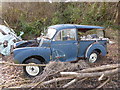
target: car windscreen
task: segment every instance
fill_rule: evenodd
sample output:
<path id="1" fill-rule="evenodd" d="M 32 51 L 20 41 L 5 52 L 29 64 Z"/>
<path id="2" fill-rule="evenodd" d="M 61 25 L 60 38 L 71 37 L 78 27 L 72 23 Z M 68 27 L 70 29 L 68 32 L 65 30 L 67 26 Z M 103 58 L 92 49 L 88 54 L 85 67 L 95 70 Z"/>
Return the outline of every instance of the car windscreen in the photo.
<path id="1" fill-rule="evenodd" d="M 56 32 L 56 29 L 50 28 L 48 28 L 46 36 L 47 38 L 52 39 Z"/>

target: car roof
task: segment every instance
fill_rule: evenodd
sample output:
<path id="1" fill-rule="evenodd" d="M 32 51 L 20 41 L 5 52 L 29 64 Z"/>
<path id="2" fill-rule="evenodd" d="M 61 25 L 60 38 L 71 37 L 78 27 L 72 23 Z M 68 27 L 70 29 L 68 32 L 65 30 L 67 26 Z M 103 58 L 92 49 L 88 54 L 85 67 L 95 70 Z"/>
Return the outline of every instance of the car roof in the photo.
<path id="1" fill-rule="evenodd" d="M 104 27 L 98 26 L 84 25 L 70 24 L 56 24 L 58 25 L 53 25 L 47 28 L 53 28 L 59 31 L 60 30 L 64 29 L 77 28 L 77 29 L 82 31 L 86 31 L 94 29 L 104 29 Z"/>

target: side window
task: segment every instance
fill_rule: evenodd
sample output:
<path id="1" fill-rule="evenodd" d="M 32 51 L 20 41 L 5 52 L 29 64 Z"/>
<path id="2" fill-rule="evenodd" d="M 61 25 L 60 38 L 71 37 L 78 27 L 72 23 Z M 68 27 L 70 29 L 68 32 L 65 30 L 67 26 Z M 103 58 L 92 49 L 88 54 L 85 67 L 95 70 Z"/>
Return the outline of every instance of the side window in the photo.
<path id="1" fill-rule="evenodd" d="M 65 29 L 57 33 L 56 38 L 55 36 L 55 41 L 66 41 L 75 40 L 76 38 L 75 39 L 76 35 L 76 29 Z"/>
<path id="2" fill-rule="evenodd" d="M 57 33 L 54 40 L 57 41 L 61 41 L 61 31 Z"/>

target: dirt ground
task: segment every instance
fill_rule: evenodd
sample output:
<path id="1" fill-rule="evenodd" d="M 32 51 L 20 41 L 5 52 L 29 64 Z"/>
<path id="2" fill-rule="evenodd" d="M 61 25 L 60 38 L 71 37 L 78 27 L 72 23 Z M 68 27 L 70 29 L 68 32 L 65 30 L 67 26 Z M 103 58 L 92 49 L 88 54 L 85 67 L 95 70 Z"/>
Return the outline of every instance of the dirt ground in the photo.
<path id="1" fill-rule="evenodd" d="M 23 73 L 22 68 L 23 67 L 18 67 L 3 65 L 0 64 L 0 88 L 8 88 L 12 86 L 19 85 L 21 82 L 21 80 L 24 84 L 25 80 L 31 80 L 30 78 L 26 78 Z M 109 45 L 108 46 L 108 50 L 109 54 L 100 61 L 94 64 L 89 64 L 90 67 L 94 67 L 103 65 L 112 64 L 117 64 L 119 60 L 118 59 L 118 42 L 115 41 L 115 44 Z M 81 83 L 80 81 L 77 82 L 69 87 L 70 88 L 95 88 L 101 83 L 103 82 L 101 81 L 102 82 L 97 82 L 99 81 L 95 78 L 91 78 L 93 79 L 88 79 Z M 120 80 L 118 80 L 118 75 L 113 75 L 112 78 L 112 80 L 104 86 L 102 87 L 105 88 L 112 88 L 114 89 L 119 87 L 120 86 L 119 83 L 120 85 Z M 4 56 L 3 61 L 13 63 L 12 58 L 12 56 L 8 56 L 10 57 L 5 57 Z"/>

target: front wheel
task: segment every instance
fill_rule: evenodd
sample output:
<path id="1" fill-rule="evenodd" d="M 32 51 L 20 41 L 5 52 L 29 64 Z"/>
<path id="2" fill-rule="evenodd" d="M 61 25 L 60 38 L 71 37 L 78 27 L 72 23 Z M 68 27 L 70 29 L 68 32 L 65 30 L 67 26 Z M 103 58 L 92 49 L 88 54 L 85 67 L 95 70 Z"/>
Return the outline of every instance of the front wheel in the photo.
<path id="1" fill-rule="evenodd" d="M 34 77 L 38 75 L 43 71 L 43 67 L 37 66 L 24 66 L 23 69 L 26 75 L 30 77 Z M 32 59 L 27 59 L 29 60 L 25 61 L 25 64 L 41 64 L 43 63 L 39 60 L 34 58 L 30 58 Z"/>
<path id="2" fill-rule="evenodd" d="M 100 58 L 100 54 L 96 51 L 93 51 L 90 55 L 88 59 L 88 62 L 93 63 L 97 62 Z"/>

